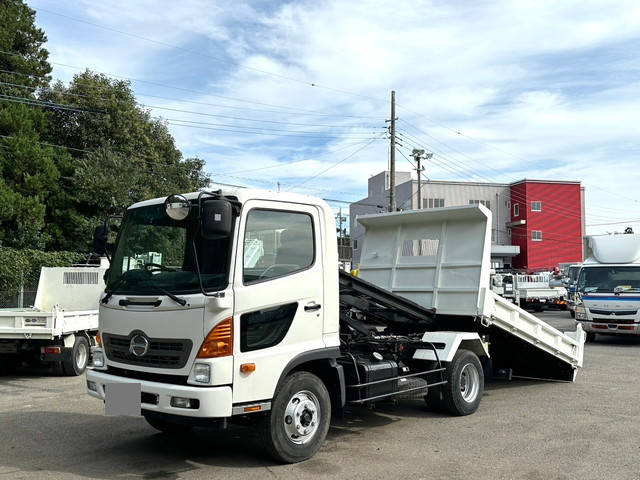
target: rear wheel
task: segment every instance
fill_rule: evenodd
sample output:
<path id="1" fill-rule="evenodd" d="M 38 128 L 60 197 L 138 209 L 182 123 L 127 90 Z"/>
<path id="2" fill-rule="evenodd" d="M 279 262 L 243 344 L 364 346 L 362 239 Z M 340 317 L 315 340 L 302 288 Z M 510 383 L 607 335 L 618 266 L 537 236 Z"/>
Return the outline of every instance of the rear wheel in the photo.
<path id="1" fill-rule="evenodd" d="M 74 344 L 72 348 L 72 354 L 70 359 L 62 362 L 62 369 L 65 375 L 70 376 L 77 376 L 82 374 L 86 369 L 88 363 L 90 351 L 89 348 L 89 344 L 87 338 L 81 335 L 75 336 Z"/>
<path id="2" fill-rule="evenodd" d="M 318 377 L 308 372 L 296 372 L 285 379 L 273 399 L 271 411 L 265 416 L 262 427 L 262 435 L 264 444 L 269 454 L 278 461 L 289 463 L 296 463 L 312 457 L 321 447 L 326 437 L 330 425 L 331 411 L 331 403 L 329 394 L 325 385 Z"/>
<path id="3" fill-rule="evenodd" d="M 480 361 L 476 355 L 472 352 L 467 350 L 458 350 L 453 359 L 446 367 L 446 374 L 448 383 L 441 387 L 442 403 L 444 407 L 449 413 L 460 416 L 472 414 L 476 411 L 481 401 L 484 390 L 484 378 L 483 369 Z"/>

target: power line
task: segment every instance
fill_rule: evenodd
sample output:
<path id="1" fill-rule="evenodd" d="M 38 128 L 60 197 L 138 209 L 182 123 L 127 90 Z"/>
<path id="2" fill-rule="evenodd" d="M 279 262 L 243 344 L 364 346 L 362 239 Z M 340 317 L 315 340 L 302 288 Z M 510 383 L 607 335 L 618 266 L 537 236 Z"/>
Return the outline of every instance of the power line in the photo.
<path id="1" fill-rule="evenodd" d="M 476 176 L 486 180 L 490 183 L 495 183 L 490 179 L 474 172 L 463 164 L 450 157 L 434 152 L 434 157 L 440 157 L 445 161 L 440 161 L 436 158 L 432 158 L 432 160 L 441 167 L 454 173 L 466 179 L 466 172 L 469 171 Z M 579 218 L 582 219 L 582 214 L 577 214 L 571 209 L 556 206 L 548 210 L 557 214 L 567 217 Z M 509 197 L 501 194 L 497 194 L 508 200 L 522 202 L 526 203 L 529 199 L 521 193 L 511 191 Z M 421 146 L 420 140 L 416 140 L 413 136 L 405 132 L 404 134 L 400 133 L 400 135 L 408 139 L 408 143 L 412 143 L 412 139 L 416 143 Z M 451 162 L 456 165 L 446 165 L 446 161 Z M 589 214 L 592 216 L 598 217 L 598 215 Z M 455 166 L 457 165 L 462 165 L 462 168 Z"/>
<path id="2" fill-rule="evenodd" d="M 268 166 L 249 169 L 239 170 L 240 171 L 221 172 L 211 173 L 214 174 L 233 174 L 251 172 L 264 170 L 283 167 L 284 166 L 289 166 L 298 163 L 306 162 L 315 160 L 315 158 L 306 158 L 308 159 L 290 161 L 288 162 L 280 162 L 276 165 L 272 165 Z M 335 153 L 346 149 L 350 147 L 360 145 L 366 142 L 366 140 L 362 141 L 352 142 L 346 144 L 341 147 L 334 150 L 326 153 L 316 158 L 320 158 L 335 154 Z"/>
<path id="3" fill-rule="evenodd" d="M 311 135 L 303 134 L 266 132 L 220 128 L 209 127 L 197 125 L 176 123 L 174 122 L 167 122 L 169 125 L 208 130 L 228 132 L 261 135 L 280 137 L 312 138 L 335 139 L 365 139 L 372 138 L 369 136 L 349 136 L 352 134 L 329 134 Z M 375 134 L 375 132 L 371 132 L 369 135 Z M 365 135 L 364 132 L 359 135 Z"/>
<path id="4" fill-rule="evenodd" d="M 112 73 L 93 70 L 86 67 L 80 67 L 73 65 L 51 61 L 47 61 L 50 64 L 82 71 L 92 71 L 92 72 L 127 81 L 141 83 L 171 89 L 215 97 L 233 101 L 289 110 L 289 112 L 282 111 L 285 113 L 300 115 L 316 115 L 334 117 L 379 119 L 379 117 L 371 116 L 340 114 L 333 114 L 318 111 L 301 109 L 296 107 L 285 106 L 240 98 L 220 95 L 205 91 L 161 83 L 153 81 L 134 78 Z M 0 54 L 4 54 L 24 58 L 22 55 L 15 52 L 0 50 Z M 28 75 L 31 76 L 38 78 L 38 76 Z"/>
<path id="5" fill-rule="evenodd" d="M 103 114 L 106 112 L 72 107 L 67 105 L 50 102 L 44 102 L 23 97 L 0 94 L 0 101 L 4 101 L 8 102 L 17 103 L 33 106 L 37 106 L 46 108 L 50 108 L 62 110 L 72 111 L 80 113 Z"/>
<path id="6" fill-rule="evenodd" d="M 355 155 L 366 148 L 370 145 L 377 140 L 382 139 L 383 135 L 372 139 L 366 144 L 342 159 L 336 162 L 330 166 L 314 175 L 301 182 L 292 188 L 298 188 L 302 185 L 322 175 L 331 169 L 337 166 Z"/>
<path id="7" fill-rule="evenodd" d="M 281 128 L 273 128 L 258 126 L 244 125 L 235 123 L 233 124 L 213 123 L 187 120 L 174 118 L 166 118 L 167 121 L 172 122 L 179 122 L 196 125 L 217 126 L 221 126 L 237 128 L 260 130 L 270 130 L 280 132 L 288 132 L 304 134 L 312 134 L 316 135 L 319 133 L 323 133 L 323 130 L 288 130 Z M 325 132 L 335 135 L 351 135 L 374 134 L 378 132 L 364 131 L 349 131 L 342 134 L 328 130 Z M 305 125 L 308 127 L 313 127 L 317 125 Z M 251 121 L 260 122 L 263 120 L 252 120 Z M 299 124 L 290 124 L 294 126 Z M 269 122 L 268 120 L 264 120 L 265 122 Z M 346 127 L 341 127 L 346 130 Z M 286 124 L 288 122 L 282 122 Z"/>

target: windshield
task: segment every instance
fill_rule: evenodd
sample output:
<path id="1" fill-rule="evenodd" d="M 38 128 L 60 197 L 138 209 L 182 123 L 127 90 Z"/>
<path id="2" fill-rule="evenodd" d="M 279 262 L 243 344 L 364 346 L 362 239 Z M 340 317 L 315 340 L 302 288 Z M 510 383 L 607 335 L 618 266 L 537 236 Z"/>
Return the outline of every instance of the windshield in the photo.
<path id="1" fill-rule="evenodd" d="M 606 267 L 583 267 L 580 271 L 577 288 L 580 293 L 611 293 L 640 292 L 640 266 L 620 267 Z"/>
<path id="2" fill-rule="evenodd" d="M 159 204 L 128 210 L 125 215 L 110 268 L 106 290 L 121 294 L 162 295 L 163 291 L 174 293 L 194 293 L 200 291 L 193 246 L 194 239 L 204 290 L 211 291 L 224 289 L 228 284 L 231 237 L 226 237 L 214 240 L 205 240 L 198 233 L 197 211 L 194 207 L 185 221 L 174 221 L 166 215 L 164 204 Z"/>
<path id="3" fill-rule="evenodd" d="M 568 275 L 567 275 L 569 279 L 572 283 L 576 281 L 580 270 L 580 266 L 570 266 L 568 270 Z"/>

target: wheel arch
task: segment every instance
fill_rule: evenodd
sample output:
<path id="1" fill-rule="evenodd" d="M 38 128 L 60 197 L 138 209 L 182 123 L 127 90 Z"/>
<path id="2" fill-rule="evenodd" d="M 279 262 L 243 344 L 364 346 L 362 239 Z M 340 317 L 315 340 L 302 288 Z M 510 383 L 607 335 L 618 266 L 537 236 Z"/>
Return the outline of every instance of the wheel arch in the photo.
<path id="1" fill-rule="evenodd" d="M 331 397 L 332 405 L 341 408 L 345 405 L 346 391 L 344 373 L 342 365 L 338 364 L 337 359 L 341 354 L 338 347 L 325 348 L 302 353 L 291 359 L 281 373 L 274 392 L 274 396 L 287 376 L 294 372 L 301 371 L 305 371 L 313 374 L 320 378 L 325 385 Z"/>

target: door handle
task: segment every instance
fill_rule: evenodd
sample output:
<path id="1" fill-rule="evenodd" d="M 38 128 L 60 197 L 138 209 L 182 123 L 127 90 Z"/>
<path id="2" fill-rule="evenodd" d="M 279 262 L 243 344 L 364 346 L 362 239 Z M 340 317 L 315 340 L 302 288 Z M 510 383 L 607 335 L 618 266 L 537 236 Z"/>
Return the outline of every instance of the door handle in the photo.
<path id="1" fill-rule="evenodd" d="M 321 309 L 321 304 L 318 304 L 314 302 L 311 302 L 304 307 L 304 310 L 307 312 L 312 312 Z"/>

